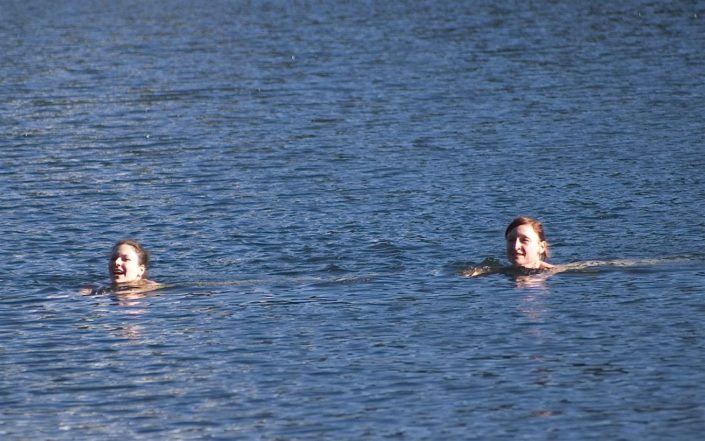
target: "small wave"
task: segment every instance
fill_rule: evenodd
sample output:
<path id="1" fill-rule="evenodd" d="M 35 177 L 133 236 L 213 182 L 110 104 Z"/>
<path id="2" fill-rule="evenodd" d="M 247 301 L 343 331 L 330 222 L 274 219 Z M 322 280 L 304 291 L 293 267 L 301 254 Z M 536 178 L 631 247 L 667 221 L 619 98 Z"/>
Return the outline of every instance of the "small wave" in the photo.
<path id="1" fill-rule="evenodd" d="M 559 265 L 552 271 L 556 273 L 565 272 L 594 272 L 604 270 L 641 269 L 647 271 L 651 271 L 661 268 L 670 271 L 682 269 L 687 269 L 693 264 L 702 263 L 702 258 L 690 256 L 671 256 L 671 257 L 640 259 L 591 260 Z"/>

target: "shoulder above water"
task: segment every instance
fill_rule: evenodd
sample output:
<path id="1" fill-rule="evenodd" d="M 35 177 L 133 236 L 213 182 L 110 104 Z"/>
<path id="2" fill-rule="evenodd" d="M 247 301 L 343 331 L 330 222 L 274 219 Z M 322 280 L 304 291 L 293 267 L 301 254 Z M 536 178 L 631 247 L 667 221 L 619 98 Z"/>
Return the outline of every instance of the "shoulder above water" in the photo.
<path id="1" fill-rule="evenodd" d="M 588 270 L 611 267 L 623 268 L 647 265 L 648 266 L 681 260 L 688 260 L 684 258 L 632 259 L 596 260 L 583 261 L 554 265 L 542 262 L 540 268 L 536 269 L 531 269 L 509 266 L 503 266 L 495 259 L 488 258 L 484 260 L 479 265 L 471 267 L 461 271 L 460 275 L 466 277 L 475 277 L 492 274 L 527 275 L 543 273 L 550 275 L 566 272 L 582 272 Z"/>
<path id="2" fill-rule="evenodd" d="M 114 284 L 107 286 L 99 286 L 92 288 L 86 288 L 79 291 L 83 295 L 96 295 L 112 293 L 119 295 L 127 295 L 140 294 L 161 289 L 168 286 L 151 280 L 144 279 L 136 282 L 121 284 Z"/>
<path id="3" fill-rule="evenodd" d="M 460 275 L 467 277 L 475 277 L 488 274 L 493 274 L 497 273 L 513 275 L 528 275 L 546 272 L 551 272 L 557 269 L 558 267 L 540 260 L 538 268 L 527 268 L 513 265 L 509 266 L 503 265 L 497 258 L 487 257 L 480 264 L 465 269 L 460 272 Z"/>
<path id="4" fill-rule="evenodd" d="M 460 275 L 466 277 L 477 277 L 492 274 L 503 274 L 520 276 L 525 275 L 531 275 L 545 273 L 551 273 L 556 271 L 558 267 L 542 262 L 540 268 L 528 268 L 512 266 L 506 266 L 502 265 L 495 259 L 488 258 L 484 260 L 479 265 L 468 268 L 460 272 Z"/>

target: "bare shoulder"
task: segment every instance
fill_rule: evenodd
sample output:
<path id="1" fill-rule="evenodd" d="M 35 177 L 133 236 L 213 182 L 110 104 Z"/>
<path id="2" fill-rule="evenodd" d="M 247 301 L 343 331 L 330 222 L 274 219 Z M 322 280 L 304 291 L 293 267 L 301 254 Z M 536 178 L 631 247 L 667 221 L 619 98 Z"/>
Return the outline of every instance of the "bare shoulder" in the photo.
<path id="1" fill-rule="evenodd" d="M 122 296 L 129 295 L 142 294 L 161 289 L 168 286 L 151 280 L 144 279 L 135 284 L 128 284 L 114 287 L 113 291 L 117 294 Z"/>
<path id="2" fill-rule="evenodd" d="M 141 285 L 137 287 L 141 292 L 145 292 L 152 291 L 160 289 L 165 288 L 167 285 L 150 280 L 145 279 Z"/>

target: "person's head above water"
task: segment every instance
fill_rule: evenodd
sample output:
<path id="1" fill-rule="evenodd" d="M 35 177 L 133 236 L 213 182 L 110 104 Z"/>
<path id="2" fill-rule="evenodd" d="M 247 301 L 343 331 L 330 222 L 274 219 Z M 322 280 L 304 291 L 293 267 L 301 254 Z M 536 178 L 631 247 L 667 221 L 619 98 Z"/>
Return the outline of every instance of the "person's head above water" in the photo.
<path id="1" fill-rule="evenodd" d="M 545 238 L 543 227 L 539 221 L 530 217 L 518 217 L 512 221 L 506 229 L 505 234 L 507 257 L 514 267 L 538 269 L 552 267 L 543 261 L 549 256 L 548 244 Z"/>
<path id="2" fill-rule="evenodd" d="M 131 240 L 121 240 L 113 246 L 109 263 L 109 272 L 111 280 L 113 284 L 121 284 L 137 282 L 147 279 L 147 270 L 149 263 L 149 254 L 137 241 Z"/>

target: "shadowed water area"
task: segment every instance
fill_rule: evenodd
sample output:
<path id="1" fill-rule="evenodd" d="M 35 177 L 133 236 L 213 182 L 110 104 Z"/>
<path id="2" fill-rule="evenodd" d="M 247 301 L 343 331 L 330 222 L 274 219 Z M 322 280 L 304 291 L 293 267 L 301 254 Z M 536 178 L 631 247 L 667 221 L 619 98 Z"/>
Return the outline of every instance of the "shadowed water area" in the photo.
<path id="1" fill-rule="evenodd" d="M 501 440 L 699 439 L 705 429 L 705 297 L 705 159 L 704 4 L 690 1 L 564 2 L 421 1 L 417 2 L 219 1 L 0 1 L 0 229 L 5 243 L 0 252 L 0 436 L 3 440 L 302 439 Z M 457 272 L 488 257 L 504 260 L 503 230 L 512 218 L 523 213 L 543 220 L 555 264 L 587 260 L 636 259 L 637 264 L 596 266 L 537 280 L 498 274 L 472 279 Z M 107 283 L 108 256 L 113 242 L 127 237 L 140 240 L 152 254 L 151 278 L 170 286 L 144 296 L 78 295 L 82 286 Z"/>

